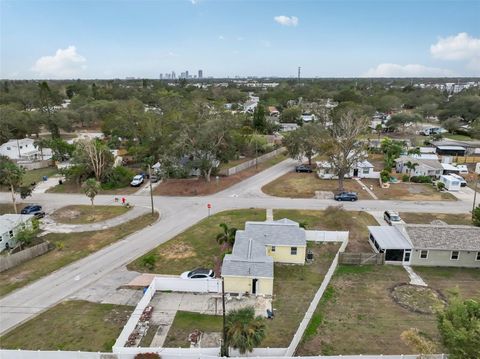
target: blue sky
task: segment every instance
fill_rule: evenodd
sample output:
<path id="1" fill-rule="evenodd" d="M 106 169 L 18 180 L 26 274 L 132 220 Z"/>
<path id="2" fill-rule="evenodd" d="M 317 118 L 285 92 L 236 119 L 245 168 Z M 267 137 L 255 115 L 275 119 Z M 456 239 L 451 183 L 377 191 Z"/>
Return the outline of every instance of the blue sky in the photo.
<path id="1" fill-rule="evenodd" d="M 135 0 L 115 1 L 63 0 L 51 1 L 1 0 L 0 31 L 0 78 L 107 78 L 128 76 L 158 78 L 159 73 L 204 70 L 204 76 L 295 76 L 297 67 L 302 66 L 302 75 L 310 77 L 391 76 L 462 76 L 480 75 L 480 1 L 413 1 L 358 1 L 218 0 Z"/>

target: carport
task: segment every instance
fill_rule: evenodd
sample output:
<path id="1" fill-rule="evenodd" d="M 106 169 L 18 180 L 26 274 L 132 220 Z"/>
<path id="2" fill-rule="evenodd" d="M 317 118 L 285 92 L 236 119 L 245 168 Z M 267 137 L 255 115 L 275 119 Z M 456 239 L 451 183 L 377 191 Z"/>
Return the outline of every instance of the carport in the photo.
<path id="1" fill-rule="evenodd" d="M 378 253 L 385 253 L 385 263 L 390 264 L 410 264 L 410 258 L 412 249 L 412 245 L 403 232 L 402 234 L 403 227 L 399 226 L 368 226 L 369 234 L 369 240 L 374 250 Z"/>

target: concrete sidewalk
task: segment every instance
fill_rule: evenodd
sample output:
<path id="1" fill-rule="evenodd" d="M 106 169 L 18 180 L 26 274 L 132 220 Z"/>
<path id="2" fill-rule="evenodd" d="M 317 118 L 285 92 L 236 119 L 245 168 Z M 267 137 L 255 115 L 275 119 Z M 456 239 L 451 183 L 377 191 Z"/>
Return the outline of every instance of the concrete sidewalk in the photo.
<path id="1" fill-rule="evenodd" d="M 61 233 L 84 232 L 102 230 L 117 226 L 124 223 L 129 221 L 149 212 L 150 208 L 142 206 L 135 206 L 124 214 L 104 221 L 88 224 L 80 224 L 76 225 L 68 224 L 58 223 L 54 221 L 50 217 L 46 217 L 42 222 L 41 229 L 49 233 Z"/>
<path id="2" fill-rule="evenodd" d="M 56 176 L 58 175 L 50 177 L 45 181 L 38 182 L 32 192 L 34 194 L 40 193 L 44 193 L 49 189 L 54 187 L 59 184 L 59 180 L 65 181 L 65 177 L 63 176 Z"/>

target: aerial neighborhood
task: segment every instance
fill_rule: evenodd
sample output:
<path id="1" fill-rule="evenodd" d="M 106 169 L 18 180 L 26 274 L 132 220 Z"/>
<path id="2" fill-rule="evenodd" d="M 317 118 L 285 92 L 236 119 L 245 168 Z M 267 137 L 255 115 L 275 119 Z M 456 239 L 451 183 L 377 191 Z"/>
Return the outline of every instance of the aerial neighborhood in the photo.
<path id="1" fill-rule="evenodd" d="M 376 359 L 480 359 L 480 35 L 478 27 L 479 4 L 474 1 L 445 2 L 285 1 L 45 1 L 3 1 L 0 5 L 0 323 L 0 359 L 196 359 L 231 358 Z"/>

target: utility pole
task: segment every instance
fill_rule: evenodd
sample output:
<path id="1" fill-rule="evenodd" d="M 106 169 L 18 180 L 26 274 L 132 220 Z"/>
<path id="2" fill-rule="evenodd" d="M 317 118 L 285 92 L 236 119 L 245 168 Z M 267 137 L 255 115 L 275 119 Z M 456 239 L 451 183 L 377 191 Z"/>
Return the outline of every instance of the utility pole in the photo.
<path id="1" fill-rule="evenodd" d="M 151 170 L 151 166 L 152 165 L 148 164 L 149 178 L 150 197 L 151 201 L 151 211 L 153 216 L 154 214 L 154 209 L 153 192 L 151 178 L 152 177 Z"/>
<path id="2" fill-rule="evenodd" d="M 474 215 L 476 204 L 477 189 L 480 176 L 480 175 L 476 174 L 475 183 L 474 192 L 474 196 L 472 210 L 472 218 L 474 218 Z"/>
<path id="3" fill-rule="evenodd" d="M 221 357 L 228 357 L 229 355 L 228 350 L 228 346 L 226 338 L 227 337 L 226 332 L 226 320 L 225 299 L 224 280 L 222 277 L 222 302 L 223 330 L 223 336 L 221 350 L 221 354 L 220 352 Z"/>
<path id="4" fill-rule="evenodd" d="M 254 136 L 255 146 L 255 169 L 258 170 L 258 140 L 256 130 Z"/>

